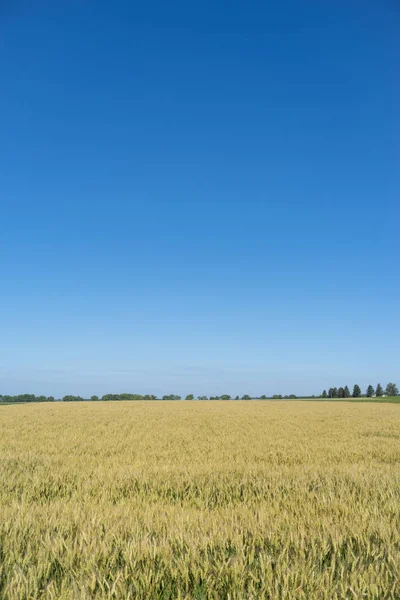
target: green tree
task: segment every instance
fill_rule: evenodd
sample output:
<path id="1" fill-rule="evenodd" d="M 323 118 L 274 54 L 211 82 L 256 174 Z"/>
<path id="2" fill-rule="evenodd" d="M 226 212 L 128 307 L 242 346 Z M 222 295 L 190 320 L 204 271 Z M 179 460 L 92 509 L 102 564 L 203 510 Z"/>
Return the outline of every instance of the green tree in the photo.
<path id="1" fill-rule="evenodd" d="M 337 398 L 339 397 L 338 393 L 338 390 L 335 386 L 333 389 L 332 387 L 333 398 Z"/>
<path id="2" fill-rule="evenodd" d="M 383 389 L 380 383 L 378 383 L 376 389 L 375 393 L 377 397 L 379 397 L 383 396 Z"/>
<path id="3" fill-rule="evenodd" d="M 91 401 L 98 401 L 99 399 L 100 398 L 96 395 L 92 395 L 94 396 L 91 396 Z"/>
<path id="4" fill-rule="evenodd" d="M 389 382 L 386 387 L 385 393 L 389 396 L 397 396 L 399 393 L 398 389 L 396 385 L 396 384 Z"/>
<path id="5" fill-rule="evenodd" d="M 347 385 L 344 388 L 344 393 L 343 397 L 345 398 L 349 398 L 350 396 L 350 391 Z"/>
<path id="6" fill-rule="evenodd" d="M 373 386 L 371 385 L 369 385 L 366 392 L 366 396 L 369 397 L 373 397 L 375 392 Z"/>
<path id="7" fill-rule="evenodd" d="M 231 396 L 227 394 L 225 394 L 221 396 L 221 400 L 231 400 Z"/>
<path id="8" fill-rule="evenodd" d="M 353 388 L 352 398 L 357 398 L 361 396 L 361 389 L 359 385 L 355 384 Z"/>
<path id="9" fill-rule="evenodd" d="M 321 397 L 323 398 L 327 398 L 327 394 L 326 390 L 323 390 L 322 395 Z"/>
<path id="10" fill-rule="evenodd" d="M 249 400 L 252 398 L 248 395 L 246 394 L 244 395 L 243 395 L 242 399 L 245 400 Z"/>
<path id="11" fill-rule="evenodd" d="M 11 397 L 13 401 L 20 402 L 34 402 L 38 400 L 34 394 L 21 394 L 13 397 Z"/>
<path id="12" fill-rule="evenodd" d="M 343 387 L 339 387 L 337 397 L 340 398 L 344 398 L 344 389 Z"/>
<path id="13" fill-rule="evenodd" d="M 194 395 L 192 394 L 190 394 L 186 396 L 186 400 L 194 400 Z"/>

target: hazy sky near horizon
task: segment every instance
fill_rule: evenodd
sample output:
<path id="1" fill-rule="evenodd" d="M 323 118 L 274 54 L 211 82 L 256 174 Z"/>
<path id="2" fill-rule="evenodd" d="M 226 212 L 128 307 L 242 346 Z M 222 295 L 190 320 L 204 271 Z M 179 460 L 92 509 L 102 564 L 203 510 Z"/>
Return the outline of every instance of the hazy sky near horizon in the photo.
<path id="1" fill-rule="evenodd" d="M 100 395 L 109 392 L 223 394 L 316 394 L 326 387 L 394 381 L 400 384 L 399 179 L 400 5 L 394 1 L 289 0 L 285 2 L 150 2 L 71 0 L 25 2 L 3 2 L 0 11 L 0 394 L 22 393 Z"/>

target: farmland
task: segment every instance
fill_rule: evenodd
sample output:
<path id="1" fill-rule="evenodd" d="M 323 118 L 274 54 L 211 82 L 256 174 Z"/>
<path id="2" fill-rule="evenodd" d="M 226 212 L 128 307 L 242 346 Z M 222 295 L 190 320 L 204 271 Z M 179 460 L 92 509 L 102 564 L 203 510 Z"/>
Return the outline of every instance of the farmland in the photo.
<path id="1" fill-rule="evenodd" d="M 167 402 L 57 403 L 0 407 L 0 598 L 9 600 L 34 599 L 129 599 L 249 599 L 254 598 L 289 599 L 400 598 L 400 406 L 388 403 L 314 402 Z"/>

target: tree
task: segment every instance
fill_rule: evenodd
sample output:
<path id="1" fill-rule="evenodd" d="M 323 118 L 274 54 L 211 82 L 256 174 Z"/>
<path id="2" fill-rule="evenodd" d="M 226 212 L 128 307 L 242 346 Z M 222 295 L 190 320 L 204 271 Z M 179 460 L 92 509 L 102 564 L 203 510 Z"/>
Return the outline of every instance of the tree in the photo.
<path id="1" fill-rule="evenodd" d="M 96 395 L 92 395 L 94 396 L 91 396 L 91 401 L 98 401 L 99 399 L 100 398 Z"/>
<path id="2" fill-rule="evenodd" d="M 186 400 L 194 400 L 194 395 L 192 394 L 190 394 L 186 396 Z"/>
<path id="3" fill-rule="evenodd" d="M 240 399 L 238 395 L 237 397 L 236 395 L 235 400 L 239 400 Z"/>
<path id="4" fill-rule="evenodd" d="M 344 388 L 344 393 L 343 397 L 345 398 L 349 398 L 350 396 L 350 392 L 348 387 L 347 384 Z"/>
<path id="5" fill-rule="evenodd" d="M 332 387 L 333 398 L 337 398 L 339 397 L 338 394 L 338 390 L 335 386 L 333 389 Z"/>
<path id="6" fill-rule="evenodd" d="M 327 398 L 327 394 L 326 390 L 323 390 L 322 395 L 321 397 L 323 398 Z"/>
<path id="7" fill-rule="evenodd" d="M 245 400 L 249 400 L 251 399 L 249 395 L 245 394 L 246 395 L 243 395 L 242 399 Z"/>
<path id="8" fill-rule="evenodd" d="M 375 391 L 376 397 L 380 397 L 383 396 L 383 389 L 380 383 L 378 383 Z"/>
<path id="9" fill-rule="evenodd" d="M 385 393 L 389 396 L 397 396 L 399 393 L 398 389 L 396 385 L 396 384 L 389 382 L 386 387 Z"/>
<path id="10" fill-rule="evenodd" d="M 221 400 L 231 400 L 231 396 L 227 394 L 225 394 L 221 396 Z"/>
<path id="11" fill-rule="evenodd" d="M 361 396 L 361 389 L 359 385 L 355 384 L 353 388 L 352 398 L 357 398 Z"/>
<path id="12" fill-rule="evenodd" d="M 340 398 L 344 398 L 344 389 L 343 387 L 339 387 L 337 397 Z"/>
<path id="13" fill-rule="evenodd" d="M 260 399 L 266 400 L 267 398 L 268 397 L 264 394 L 265 395 L 262 395 Z"/>
<path id="14" fill-rule="evenodd" d="M 290 394 L 292 395 L 289 395 L 289 399 L 295 399 L 298 397 L 294 394 Z"/>
<path id="15" fill-rule="evenodd" d="M 371 385 L 369 385 L 366 392 L 366 396 L 369 397 L 373 397 L 375 392 L 373 386 Z"/>
<path id="16" fill-rule="evenodd" d="M 118 400 L 120 399 L 119 395 L 115 394 L 104 394 L 102 398 L 103 401 L 113 401 Z"/>
<path id="17" fill-rule="evenodd" d="M 11 397 L 13 401 L 20 402 L 34 402 L 38 400 L 34 394 L 21 394 L 13 397 Z"/>
<path id="18" fill-rule="evenodd" d="M 283 399 L 282 395 L 274 395 L 273 394 L 272 399 Z"/>

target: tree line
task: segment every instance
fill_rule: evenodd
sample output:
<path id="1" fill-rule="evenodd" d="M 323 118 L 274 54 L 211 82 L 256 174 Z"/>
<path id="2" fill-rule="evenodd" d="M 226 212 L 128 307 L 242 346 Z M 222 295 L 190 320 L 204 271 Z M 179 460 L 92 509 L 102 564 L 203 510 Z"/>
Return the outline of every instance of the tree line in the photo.
<path id="1" fill-rule="evenodd" d="M 8 395 L 0 395 L 0 402 L 8 403 L 52 402 L 57 401 L 69 402 L 86 401 L 110 401 L 133 400 L 182 400 L 182 396 L 175 394 L 164 395 L 160 398 L 152 394 L 145 394 L 147 395 L 127 393 L 113 394 L 109 393 L 99 397 L 94 395 L 89 398 L 73 395 L 67 395 L 57 400 L 52 396 L 37 396 L 33 394 L 22 394 L 14 396 Z M 363 396 L 360 386 L 356 383 L 351 394 L 348 385 L 339 388 L 331 387 L 328 391 L 324 390 L 320 396 L 298 396 L 294 394 L 286 395 L 276 395 L 270 396 L 264 395 L 256 397 L 245 394 L 241 396 L 232 397 L 228 394 L 224 394 L 219 396 L 197 396 L 197 400 L 249 400 L 254 399 L 267 400 L 287 400 L 301 398 L 317 399 L 318 398 L 328 399 L 341 398 L 359 398 Z M 384 390 L 381 384 L 377 384 L 376 389 L 371 385 L 368 386 L 364 395 L 366 397 L 396 396 L 400 394 L 396 384 L 389 382 Z M 196 399 L 194 394 L 188 394 L 184 399 L 191 401 Z"/>
<path id="2" fill-rule="evenodd" d="M 351 394 L 348 386 L 336 388 L 336 387 L 329 388 L 328 392 L 324 389 L 321 395 L 321 398 L 358 398 L 363 396 L 359 385 L 355 383 Z M 365 392 L 364 397 L 370 397 L 397 396 L 399 392 L 395 383 L 389 382 L 384 390 L 379 382 L 375 388 L 371 385 L 368 386 Z"/>
<path id="3" fill-rule="evenodd" d="M 9 395 L 0 395 L 0 402 L 13 402 L 18 403 L 41 402 L 51 402 L 56 400 L 52 395 L 47 397 L 42 395 L 41 396 L 37 396 L 33 394 L 22 394 L 13 396 Z"/>
<path id="4" fill-rule="evenodd" d="M 94 395 L 89 398 L 85 398 L 77 395 L 66 395 L 58 400 L 51 396 L 47 397 L 43 396 L 36 396 L 33 394 L 23 394 L 14 396 L 6 395 L 0 395 L 0 402 L 11 403 L 42 402 L 59 401 L 57 402 L 109 401 L 136 400 L 183 400 L 182 396 L 175 394 L 164 395 L 160 398 L 152 394 L 145 395 L 128 393 L 114 394 L 108 393 L 101 397 Z M 189 394 L 184 399 L 189 401 L 196 400 L 244 400 L 259 399 L 263 400 L 270 399 L 297 399 L 298 397 L 294 394 L 282 396 L 278 395 L 268 396 L 264 395 L 256 397 L 246 394 L 234 397 L 228 394 L 223 394 L 219 396 L 208 396 L 204 395 L 195 397 L 195 394 Z M 316 396 L 309 396 L 309 398 L 316 398 Z"/>

